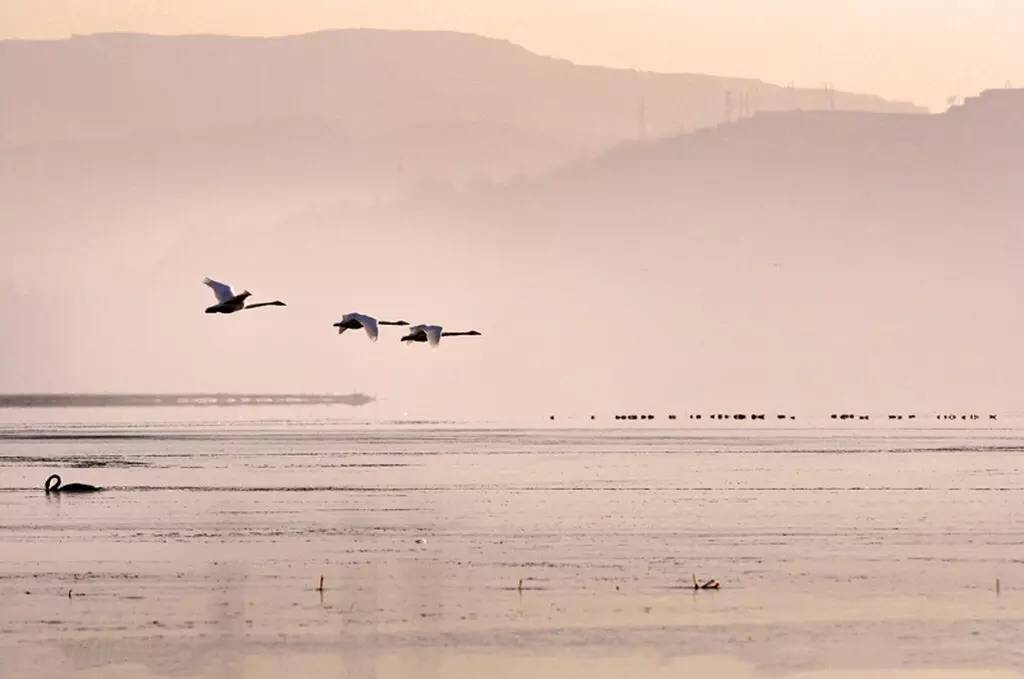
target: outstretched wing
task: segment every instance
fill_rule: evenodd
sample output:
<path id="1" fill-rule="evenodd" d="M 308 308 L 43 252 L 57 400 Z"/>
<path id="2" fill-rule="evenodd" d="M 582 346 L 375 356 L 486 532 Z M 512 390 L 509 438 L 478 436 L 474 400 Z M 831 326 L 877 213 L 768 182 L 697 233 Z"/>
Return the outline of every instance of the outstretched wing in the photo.
<path id="1" fill-rule="evenodd" d="M 377 341 L 378 337 L 378 324 L 375 318 L 368 316 L 361 316 L 360 321 L 369 338 L 373 341 Z"/>
<path id="2" fill-rule="evenodd" d="M 378 324 L 376 319 L 370 316 L 355 312 L 343 315 L 343 322 L 355 321 L 359 323 L 366 332 L 370 340 L 375 341 L 378 339 Z"/>
<path id="3" fill-rule="evenodd" d="M 219 282 L 209 278 L 204 278 L 203 283 L 212 289 L 218 302 L 221 303 L 227 302 L 236 296 L 229 285 Z"/>
<path id="4" fill-rule="evenodd" d="M 443 329 L 442 326 L 432 325 L 423 326 L 423 330 L 427 336 L 427 340 L 432 347 L 436 347 L 440 341 Z"/>

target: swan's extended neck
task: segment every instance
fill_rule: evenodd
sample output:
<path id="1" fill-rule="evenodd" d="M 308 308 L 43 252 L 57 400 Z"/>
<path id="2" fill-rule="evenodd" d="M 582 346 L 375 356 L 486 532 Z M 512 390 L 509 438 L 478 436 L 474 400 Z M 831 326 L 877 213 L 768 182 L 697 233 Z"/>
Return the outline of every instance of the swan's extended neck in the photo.
<path id="1" fill-rule="evenodd" d="M 44 489 L 46 493 L 54 492 L 58 490 L 61 484 L 61 478 L 58 474 L 53 474 L 49 477 L 48 477 L 44 485 Z M 51 487 L 51 482 L 54 482 L 52 486 Z"/>
<path id="2" fill-rule="evenodd" d="M 279 300 L 274 300 L 276 301 L 253 303 L 255 304 L 248 304 L 243 308 L 248 309 L 269 306 L 286 306 L 286 304 Z"/>
<path id="3" fill-rule="evenodd" d="M 478 336 L 482 334 L 474 330 L 469 331 L 447 332 L 442 332 L 441 335 L 443 337 L 458 336 Z"/>

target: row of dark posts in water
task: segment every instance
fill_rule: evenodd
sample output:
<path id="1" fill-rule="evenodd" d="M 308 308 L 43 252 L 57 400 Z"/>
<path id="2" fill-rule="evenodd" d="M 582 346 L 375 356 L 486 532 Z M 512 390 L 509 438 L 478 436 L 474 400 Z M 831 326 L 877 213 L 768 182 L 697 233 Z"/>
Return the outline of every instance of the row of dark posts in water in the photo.
<path id="1" fill-rule="evenodd" d="M 740 414 L 713 414 L 706 416 L 710 420 L 726 420 L 730 419 L 739 420 L 766 420 L 766 414 Z M 652 420 L 656 419 L 655 415 L 651 414 L 618 414 L 613 416 L 615 420 Z M 778 414 L 776 419 L 783 420 L 787 419 L 792 420 L 796 417 L 794 416 L 782 414 Z M 689 414 L 689 420 L 702 420 L 704 415 L 698 414 Z M 677 415 L 670 414 L 666 416 L 668 420 L 677 420 Z M 549 420 L 556 420 L 555 415 L 550 415 Z M 596 420 L 596 415 L 590 415 L 590 420 Z"/>
<path id="2" fill-rule="evenodd" d="M 716 413 L 706 416 L 710 420 L 766 420 L 766 414 L 762 413 L 747 414 L 743 413 L 727 414 Z M 938 414 L 936 420 L 965 420 L 976 421 L 982 419 L 982 415 L 974 414 Z M 832 413 L 829 419 L 836 420 L 858 420 L 863 421 L 870 420 L 871 416 L 866 414 Z M 657 418 L 652 414 L 615 414 L 614 419 L 620 421 L 653 420 Z M 917 414 L 888 414 L 888 420 L 917 420 Z M 776 420 L 796 420 L 795 416 L 780 413 L 776 415 Z M 689 420 L 704 420 L 703 414 L 689 414 Z M 997 414 L 988 414 L 988 420 L 997 420 Z M 676 420 L 678 416 L 669 413 L 667 420 Z M 590 420 L 596 420 L 596 415 L 590 415 Z M 557 418 L 550 414 L 549 419 L 553 421 Z"/>
<path id="3" fill-rule="evenodd" d="M 973 413 L 971 414 L 940 414 L 936 415 L 935 419 L 940 420 L 965 420 L 976 421 L 982 419 L 981 415 Z M 830 419 L 836 420 L 869 420 L 871 416 L 864 414 L 858 415 L 846 413 L 842 414 L 832 413 Z M 917 419 L 917 414 L 895 414 L 889 413 L 887 420 L 913 420 Z M 997 420 L 997 414 L 988 414 L 988 420 Z"/>

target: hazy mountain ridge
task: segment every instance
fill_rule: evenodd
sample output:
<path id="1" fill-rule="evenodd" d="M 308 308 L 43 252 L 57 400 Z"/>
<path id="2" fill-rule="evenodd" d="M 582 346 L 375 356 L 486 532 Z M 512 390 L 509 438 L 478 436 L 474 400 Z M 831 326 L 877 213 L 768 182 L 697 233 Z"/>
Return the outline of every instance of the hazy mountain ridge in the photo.
<path id="1" fill-rule="evenodd" d="M 945 113 L 925 116 L 863 112 L 799 111 L 761 113 L 750 119 L 661 140 L 623 143 L 590 161 L 568 165 L 547 176 L 510 189 L 510 193 L 531 192 L 556 202 L 573 202 L 576 192 L 586 192 L 592 201 L 616 201 L 627 188 L 634 197 L 715 202 L 718 196 L 730 210 L 736 209 L 735 197 L 784 207 L 793 196 L 812 201 L 811 210 L 820 207 L 824 199 L 849 210 L 877 211 L 917 202 L 925 214 L 933 209 L 920 201 L 977 213 L 978 208 L 1016 207 L 1024 197 L 1018 189 L 1024 181 L 1024 90 L 988 91 Z M 865 201 L 870 196 L 885 197 L 890 203 Z"/>
<path id="2" fill-rule="evenodd" d="M 0 112 L 0 211 L 37 241 L 72 229 L 91 241 L 94 231 L 122 228 L 134 234 L 159 234 L 144 245 L 156 249 L 188 228 L 223 230 L 227 224 L 249 221 L 267 227 L 287 215 L 342 203 L 371 204 L 429 190 L 478 185 L 538 175 L 640 134 L 640 101 L 644 100 L 646 131 L 650 137 L 721 121 L 726 91 L 735 91 L 735 116 L 757 107 L 824 106 L 829 95 L 841 106 L 905 110 L 907 105 L 885 103 L 876 97 L 780 88 L 757 81 L 697 75 L 663 75 L 585 66 L 537 55 L 508 42 L 460 33 L 346 30 L 276 38 L 102 34 L 55 41 L 0 41 L 0 81 L 7 85 Z"/>
<path id="3" fill-rule="evenodd" d="M 215 172 L 191 160 L 151 171 L 141 192 L 128 172 L 101 193 L 85 180 L 77 193 L 47 193 L 47 163 L 39 163 L 34 186 L 0 205 L 20 228 L 4 257 L 3 304 L 19 321 L 3 340 L 7 356 L 0 378 L 7 390 L 88 390 L 93 383 L 124 391 L 357 391 L 387 395 L 390 407 L 430 407 L 420 394 L 445 393 L 444 409 L 455 403 L 476 413 L 525 412 L 543 403 L 626 408 L 631 403 L 699 403 L 727 407 L 797 395 L 796 408 L 819 403 L 877 403 L 921 410 L 946 408 L 954 392 L 958 408 L 1005 410 L 1024 374 L 1016 346 L 1022 333 L 1019 263 L 1024 257 L 1022 176 L 1024 103 L 1019 92 L 992 92 L 941 115 L 811 111 L 772 112 L 674 137 L 622 143 L 599 157 L 507 183 L 405 193 L 402 201 L 350 201 L 335 169 L 320 167 L 289 141 L 277 156 L 244 147 Z M 454 340 L 434 351 L 402 346 L 392 333 L 371 347 L 362 336 L 335 334 L 329 323 L 349 309 L 485 332 L 479 342 Z M 202 314 L 210 293 L 198 282 L 207 274 L 289 303 L 288 308 L 213 320 Z M 270 194 L 303 166 L 308 171 L 295 186 L 317 188 L 280 200 Z M 482 137 L 507 134 L 502 122 L 487 121 Z M 427 124 L 409 133 L 426 142 L 440 135 Z M 291 155 L 299 165 L 255 166 Z M 44 354 L 55 373 L 33 370 Z M 233 143 L 209 142 L 214 158 Z M 336 128 L 338 149 L 355 141 Z M 73 175 L 88 175 L 90 152 Z M 163 184 L 161 179 L 180 170 L 182 180 Z M 185 157 L 206 157 L 202 143 Z"/>
<path id="4" fill-rule="evenodd" d="M 244 38 L 221 36 L 157 36 L 134 34 L 100 34 L 55 41 L 0 41 L 0 79 L 5 85 L 3 144 L 11 145 L 75 138 L 121 136 L 169 130 L 198 132 L 222 127 L 278 120 L 327 119 L 342 123 L 352 132 L 367 135 L 437 121 L 492 121 L 545 132 L 576 143 L 602 145 L 636 135 L 641 128 L 639 101 L 644 99 L 646 130 L 653 135 L 685 131 L 720 122 L 726 114 L 725 92 L 732 91 L 734 116 L 749 111 L 812 107 L 914 112 L 920 109 L 871 96 L 777 87 L 756 80 L 685 74 L 659 74 L 580 65 L 531 53 L 509 42 L 460 33 L 352 29 L 274 38 Z"/>
<path id="5" fill-rule="evenodd" d="M 1024 320 L 1020 313 L 1024 172 L 1024 92 L 992 91 L 944 114 L 927 116 L 836 112 L 777 112 L 666 140 L 627 143 L 592 161 L 575 164 L 546 176 L 472 192 L 443 192 L 369 210 L 348 208 L 295 217 L 275 235 L 238 253 L 241 261 L 267 261 L 267 242 L 317 242 L 298 251 L 308 272 L 331 268 L 330 244 L 355 237 L 367 263 L 347 263 L 347 276 L 376 278 L 383 260 L 434 262 L 425 287 L 417 271 L 388 271 L 389 282 L 415 303 L 430 306 L 441 289 L 447 307 L 491 329 L 489 344 L 511 352 L 510 375 L 489 367 L 525 390 L 548 374 L 572 374 L 565 384 L 547 388 L 551 403 L 587 394 L 627 394 L 660 402 L 686 397 L 727 403 L 729 393 L 768 398 L 797 388 L 805 399 L 876 402 L 941 409 L 951 393 L 979 408 L 1000 406 L 1024 376 L 1024 363 L 1015 358 Z M 186 260 L 193 246 L 182 242 L 178 255 Z"/>

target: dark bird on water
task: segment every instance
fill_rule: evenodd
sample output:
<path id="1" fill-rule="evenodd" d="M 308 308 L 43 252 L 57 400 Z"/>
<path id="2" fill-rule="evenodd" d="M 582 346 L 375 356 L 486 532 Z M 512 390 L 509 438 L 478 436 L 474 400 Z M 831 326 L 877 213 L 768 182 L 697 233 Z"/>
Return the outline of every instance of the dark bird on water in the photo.
<path id="1" fill-rule="evenodd" d="M 62 485 L 61 478 L 58 474 L 53 474 L 47 478 L 43 488 L 47 494 L 52 493 L 88 493 L 100 491 L 100 487 L 94 486 L 89 484 L 73 483 Z"/>
<path id="2" fill-rule="evenodd" d="M 233 313 L 239 311 L 268 306 L 286 306 L 284 302 L 278 300 L 250 304 L 246 304 L 246 299 L 252 295 L 247 289 L 236 295 L 229 285 L 214 280 L 206 277 L 202 282 L 212 289 L 217 300 L 217 304 L 206 308 L 204 313 Z"/>

